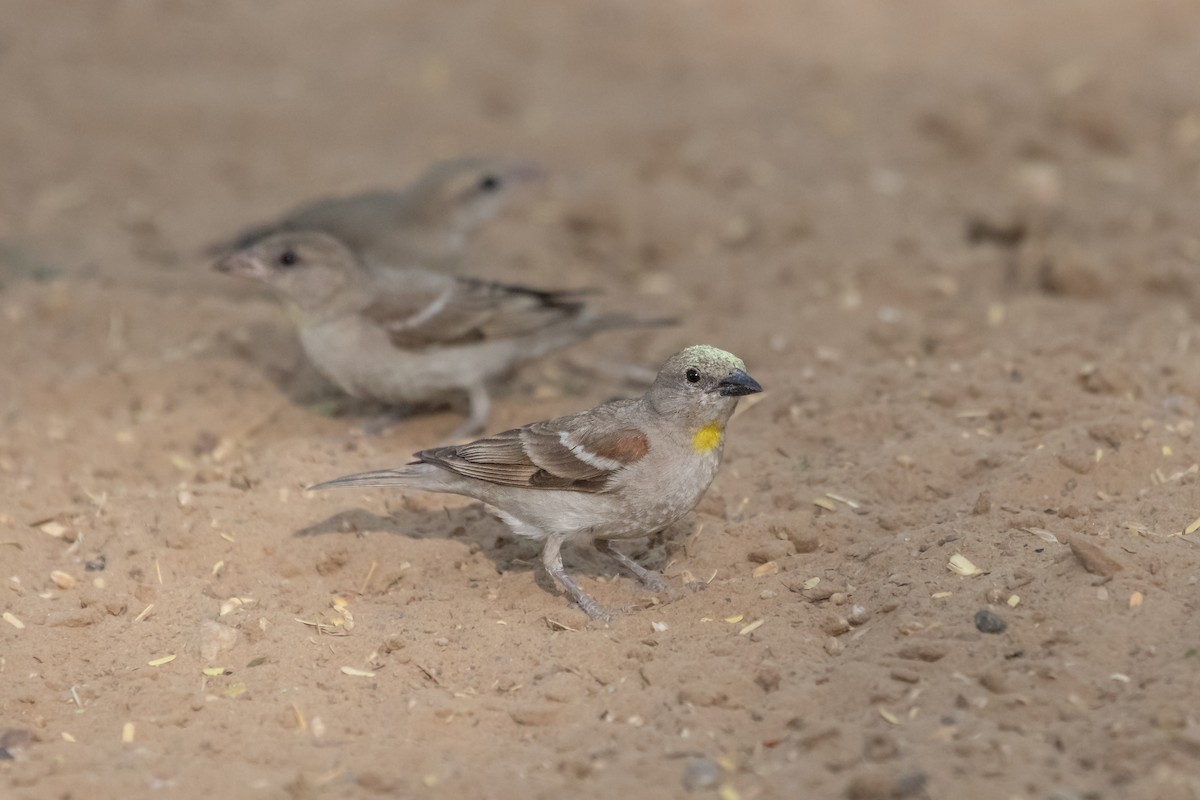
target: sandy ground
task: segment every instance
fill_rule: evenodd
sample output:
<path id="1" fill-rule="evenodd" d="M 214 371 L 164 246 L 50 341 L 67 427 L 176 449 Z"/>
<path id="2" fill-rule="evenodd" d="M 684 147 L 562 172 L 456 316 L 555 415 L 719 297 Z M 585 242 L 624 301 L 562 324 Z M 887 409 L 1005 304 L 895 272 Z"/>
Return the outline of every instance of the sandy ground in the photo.
<path id="1" fill-rule="evenodd" d="M 531 2 L 175 3 L 11 3 L 0 32 L 0 468 L 0 794 L 7 798 L 201 797 L 503 797 L 1200 798 L 1199 522 L 1197 270 L 1200 250 L 1200 15 L 1190 3 Z M 362 418 L 322 414 L 322 388 L 272 299 L 208 271 L 202 245 L 314 195 L 406 181 L 440 157 L 481 152 L 539 160 L 549 172 L 487 228 L 469 255 L 474 273 L 542 285 L 601 287 L 604 307 L 679 314 L 679 328 L 611 334 L 522 371 L 496 402 L 493 429 L 569 412 L 629 390 L 588 365 L 623 360 L 651 367 L 682 345 L 706 340 L 742 355 L 768 392 L 732 425 L 723 473 L 686 522 L 627 550 L 681 584 L 684 570 L 708 582 L 707 590 L 652 597 L 592 554 L 567 554 L 584 587 L 605 603 L 636 607 L 608 626 L 591 625 L 537 569 L 537 550 L 467 501 L 391 492 L 305 493 L 307 482 L 400 462 L 459 423 L 450 411 L 416 418 L 375 437 L 358 435 Z"/>

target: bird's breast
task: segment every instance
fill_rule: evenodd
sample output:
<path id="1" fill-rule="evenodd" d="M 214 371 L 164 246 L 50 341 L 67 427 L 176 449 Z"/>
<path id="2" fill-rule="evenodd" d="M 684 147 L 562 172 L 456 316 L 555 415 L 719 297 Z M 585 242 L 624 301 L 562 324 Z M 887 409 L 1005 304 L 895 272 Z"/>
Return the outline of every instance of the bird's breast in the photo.
<path id="1" fill-rule="evenodd" d="M 695 432 L 692 438 L 692 448 L 698 454 L 710 453 L 720 447 L 723 439 L 723 427 L 718 420 L 713 420 Z"/>

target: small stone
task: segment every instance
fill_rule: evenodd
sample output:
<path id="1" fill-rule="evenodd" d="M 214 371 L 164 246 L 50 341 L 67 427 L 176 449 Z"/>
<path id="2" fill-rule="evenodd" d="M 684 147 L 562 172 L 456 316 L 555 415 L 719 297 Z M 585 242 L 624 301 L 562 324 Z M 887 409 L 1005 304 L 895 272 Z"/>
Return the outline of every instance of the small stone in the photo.
<path id="1" fill-rule="evenodd" d="M 820 549 L 821 543 L 820 539 L 815 532 L 808 530 L 799 530 L 789 527 L 787 534 L 788 538 L 793 546 L 796 553 L 802 554 L 811 553 Z"/>
<path id="2" fill-rule="evenodd" d="M 827 654 L 831 656 L 838 656 L 844 651 L 845 647 L 843 643 L 838 639 L 833 637 L 828 637 L 824 644 L 824 649 Z"/>
<path id="3" fill-rule="evenodd" d="M 780 572 L 779 564 L 775 561 L 768 561 L 755 568 L 752 573 L 753 577 L 758 578 L 776 575 Z"/>
<path id="4" fill-rule="evenodd" d="M 747 554 L 747 558 L 750 562 L 758 564 L 763 564 L 782 559 L 792 555 L 793 549 L 789 542 L 776 540 L 752 550 Z"/>
<path id="5" fill-rule="evenodd" d="M 829 595 L 828 599 L 833 605 L 840 606 L 844 605 L 847 602 L 848 598 L 846 594 L 842 592 L 836 592 L 836 591 Z"/>
<path id="6" fill-rule="evenodd" d="M 715 787 L 719 782 L 722 776 L 722 769 L 714 760 L 704 757 L 691 757 L 686 760 L 682 781 L 685 791 L 694 792 Z"/>
<path id="7" fill-rule="evenodd" d="M 978 495 L 972 510 L 973 515 L 980 515 L 987 514 L 991 508 L 991 499 L 990 494 L 986 489 Z"/>
<path id="8" fill-rule="evenodd" d="M 1087 572 L 1104 577 L 1110 577 L 1123 569 L 1123 565 L 1108 555 L 1099 547 L 1076 536 L 1062 537 L 1075 556 Z"/>
<path id="9" fill-rule="evenodd" d="M 32 732 L 27 729 L 9 728 L 0 733 L 0 761 L 19 760 L 25 760 L 25 750 L 33 740 Z"/>
<path id="10" fill-rule="evenodd" d="M 923 796 L 928 779 L 924 772 L 914 772 L 898 776 L 886 772 L 865 772 L 852 779 L 845 792 L 846 800 L 901 800 L 905 798 Z"/>
<path id="11" fill-rule="evenodd" d="M 553 724 L 559 712 L 559 708 L 551 706 L 539 705 L 537 706 L 528 706 L 510 711 L 511 718 L 519 725 L 535 727 L 543 727 Z"/>
<path id="12" fill-rule="evenodd" d="M 548 700 L 559 703 L 566 703 L 587 695 L 586 691 L 580 678 L 573 673 L 564 670 L 557 672 L 545 680 L 541 685 L 542 694 Z"/>
<path id="13" fill-rule="evenodd" d="M 1076 473 L 1081 475 L 1089 473 L 1095 464 L 1094 458 L 1090 454 L 1066 453 L 1060 453 L 1057 458 L 1061 464 Z"/>
<path id="14" fill-rule="evenodd" d="M 851 628 L 849 621 L 843 617 L 838 616 L 836 617 L 830 617 L 826 619 L 822 626 L 822 630 L 827 634 L 835 637 L 848 632 Z"/>
<path id="15" fill-rule="evenodd" d="M 68 573 L 58 570 L 53 570 L 50 575 L 51 579 L 59 589 L 68 590 L 72 588 L 76 585 L 76 578 Z"/>
<path id="16" fill-rule="evenodd" d="M 761 666 L 755 678 L 755 682 L 765 691 L 770 692 L 779 688 L 782 676 L 779 667 L 773 663 L 767 662 Z"/>
<path id="17" fill-rule="evenodd" d="M 857 627 L 863 625 L 871 619 L 871 613 L 861 606 L 857 605 L 852 607 L 847 619 L 850 625 Z"/>
<path id="18" fill-rule="evenodd" d="M 1003 618 L 987 609 L 982 609 L 976 613 L 974 620 L 975 626 L 981 633 L 996 634 L 1003 633 L 1007 627 L 1007 623 Z"/>
<path id="19" fill-rule="evenodd" d="M 1187 727 L 1188 721 L 1186 713 L 1177 705 L 1170 705 L 1162 708 L 1151 716 L 1152 725 L 1161 730 L 1174 733 L 1181 731 Z"/>
<path id="20" fill-rule="evenodd" d="M 895 796 L 893 792 L 894 784 L 894 778 L 888 775 L 876 773 L 865 773 L 854 777 L 846 788 L 845 797 L 849 800 L 888 800 Z"/>
<path id="21" fill-rule="evenodd" d="M 874 762 L 881 762 L 893 759 L 899 756 L 900 752 L 899 746 L 894 737 L 887 734 L 874 734 L 868 736 L 864 743 L 863 754 L 866 760 Z"/>
<path id="22" fill-rule="evenodd" d="M 933 643 L 919 642 L 902 647 L 897 654 L 902 659 L 932 663 L 942 659 L 946 654 L 946 650 Z"/>
<path id="23" fill-rule="evenodd" d="M 989 691 L 995 694 L 1005 694 L 1008 690 L 1008 685 L 1005 676 L 1000 671 L 988 671 L 981 675 L 979 679 L 981 685 Z"/>
<path id="24" fill-rule="evenodd" d="M 213 620 L 206 620 L 201 623 L 199 637 L 199 649 L 202 660 L 208 663 L 214 663 L 220 653 L 233 647 L 238 637 L 237 629 L 224 625 Z"/>
<path id="25" fill-rule="evenodd" d="M 66 627 L 73 628 L 86 627 L 99 622 L 102 613 L 98 606 L 93 606 L 86 608 L 79 608 L 47 613 L 45 624 L 49 627 Z"/>
<path id="26" fill-rule="evenodd" d="M 699 681 L 680 689 L 677 696 L 679 703 L 701 707 L 723 706 L 729 699 L 728 695 L 720 683 L 715 681 Z"/>

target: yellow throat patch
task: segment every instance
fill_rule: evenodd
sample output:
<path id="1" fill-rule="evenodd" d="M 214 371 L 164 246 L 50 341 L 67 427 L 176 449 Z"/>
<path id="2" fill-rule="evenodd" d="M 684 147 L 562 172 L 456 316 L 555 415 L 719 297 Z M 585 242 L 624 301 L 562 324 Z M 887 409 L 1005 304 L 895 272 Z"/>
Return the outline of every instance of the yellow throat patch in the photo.
<path id="1" fill-rule="evenodd" d="M 719 446 L 721 443 L 723 432 L 722 426 L 715 420 L 701 428 L 694 434 L 693 441 L 693 446 L 696 453 L 705 453 L 710 451 Z"/>

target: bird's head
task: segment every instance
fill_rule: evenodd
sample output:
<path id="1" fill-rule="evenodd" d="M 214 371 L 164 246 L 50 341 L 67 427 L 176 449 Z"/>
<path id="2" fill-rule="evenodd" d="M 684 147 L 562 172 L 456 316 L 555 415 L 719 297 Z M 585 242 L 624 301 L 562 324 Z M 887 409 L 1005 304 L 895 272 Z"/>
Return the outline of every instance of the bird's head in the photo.
<path id="1" fill-rule="evenodd" d="M 662 367 L 647 394 L 647 400 L 654 409 L 664 415 L 683 419 L 699 431 L 712 424 L 717 436 L 742 396 L 761 392 L 763 387 L 746 372 L 744 361 L 729 352 L 707 345 L 697 345 L 686 348 L 670 357 Z"/>
<path id="2" fill-rule="evenodd" d="M 354 282 L 356 275 L 362 268 L 353 253 L 335 237 L 312 231 L 296 231 L 271 235 L 245 248 L 224 257 L 215 263 L 214 269 L 220 272 L 262 282 L 272 288 L 284 299 L 301 311 L 311 312 L 329 305 L 333 298 Z"/>
<path id="3" fill-rule="evenodd" d="M 468 236 L 497 213 L 517 189 L 541 177 L 544 171 L 532 162 L 513 161 L 484 157 L 468 157 L 442 162 L 434 166 L 417 181 L 414 188 L 425 214 L 427 224 L 444 229 L 445 235 L 462 239 Z"/>

